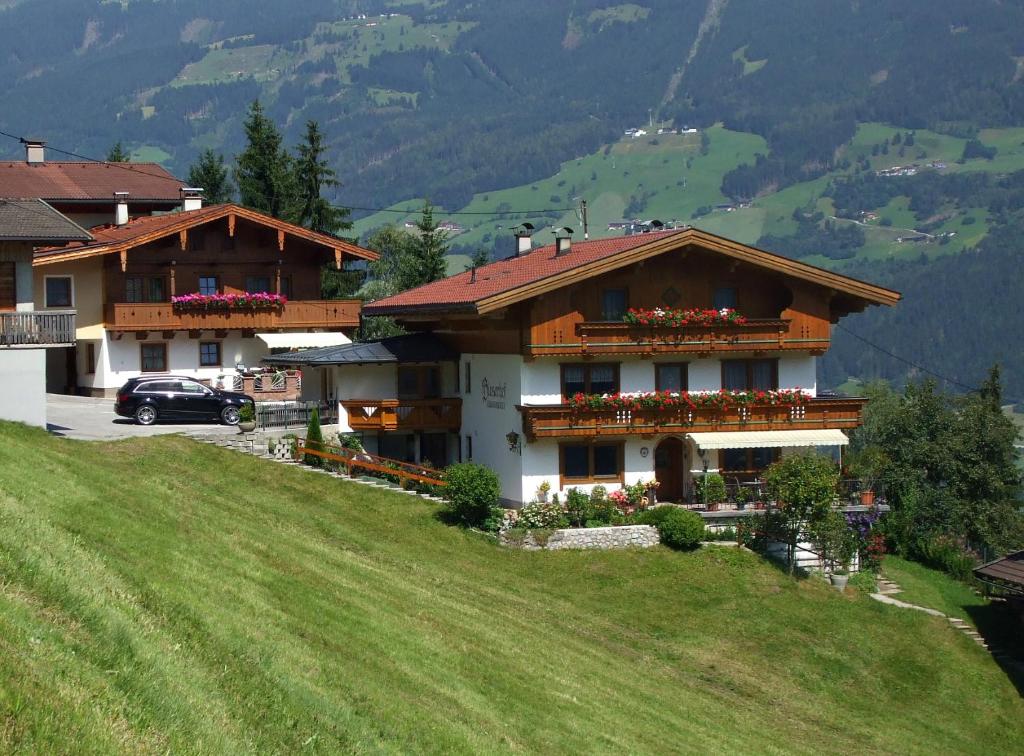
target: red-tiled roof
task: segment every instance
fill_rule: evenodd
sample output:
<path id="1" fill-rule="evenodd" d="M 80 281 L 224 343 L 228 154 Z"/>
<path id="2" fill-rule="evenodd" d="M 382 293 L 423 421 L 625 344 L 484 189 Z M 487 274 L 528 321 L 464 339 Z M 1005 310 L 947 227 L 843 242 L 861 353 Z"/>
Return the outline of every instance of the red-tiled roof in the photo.
<path id="1" fill-rule="evenodd" d="M 37 264 L 46 264 L 54 261 L 108 254 L 137 246 L 184 229 L 189 229 L 231 215 L 270 227 L 332 249 L 336 249 L 358 258 L 373 260 L 379 257 L 376 253 L 336 238 L 285 222 L 250 209 L 231 204 L 220 204 L 193 210 L 169 213 L 155 216 L 145 216 L 134 219 L 122 226 L 106 225 L 89 230 L 95 240 L 87 243 L 75 243 L 64 246 L 37 249 L 35 255 Z"/>
<path id="2" fill-rule="evenodd" d="M 129 201 L 155 201 L 172 203 L 180 201 L 180 189 L 187 185 L 156 163 L 47 162 L 37 164 L 13 162 L 0 162 L 0 198 L 40 198 L 51 202 L 78 201 L 114 202 L 114 192 L 129 192 Z"/>
<path id="3" fill-rule="evenodd" d="M 478 301 L 570 270 L 577 267 L 683 232 L 679 230 L 667 231 L 572 243 L 569 252 L 556 257 L 554 244 L 538 248 L 522 256 L 509 258 L 476 268 L 475 273 L 468 271 L 373 302 L 364 307 L 365 314 L 387 314 L 393 311 L 441 309 L 452 310 L 471 307 Z"/>
<path id="4" fill-rule="evenodd" d="M 462 312 L 483 314 L 650 257 L 691 245 L 783 275 L 846 293 L 860 301 L 871 304 L 895 304 L 902 296 L 897 292 L 727 239 L 695 228 L 687 228 L 574 243 L 567 253 L 556 256 L 554 245 L 546 246 L 519 257 L 509 258 L 435 282 L 364 305 L 363 312 L 367 315 L 407 315 Z"/>

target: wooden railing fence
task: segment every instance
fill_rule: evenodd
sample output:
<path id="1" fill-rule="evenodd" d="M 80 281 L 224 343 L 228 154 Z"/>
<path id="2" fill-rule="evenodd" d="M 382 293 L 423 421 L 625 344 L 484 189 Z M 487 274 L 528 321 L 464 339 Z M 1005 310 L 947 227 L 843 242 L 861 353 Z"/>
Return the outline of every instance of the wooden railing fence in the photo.
<path id="1" fill-rule="evenodd" d="M 441 471 L 417 465 L 346 448 L 324 444 L 321 449 L 308 447 L 304 439 L 299 439 L 295 448 L 295 456 L 300 462 L 305 454 L 337 464 L 351 477 L 356 477 L 360 469 L 378 478 L 382 475 L 396 478 L 401 482 L 408 482 L 442 487 L 446 485 Z"/>

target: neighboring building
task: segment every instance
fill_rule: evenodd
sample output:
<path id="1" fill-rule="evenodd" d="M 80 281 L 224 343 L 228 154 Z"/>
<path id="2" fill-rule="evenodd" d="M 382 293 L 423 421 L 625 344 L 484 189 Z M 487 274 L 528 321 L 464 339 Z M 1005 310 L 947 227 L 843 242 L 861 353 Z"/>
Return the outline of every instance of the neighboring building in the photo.
<path id="1" fill-rule="evenodd" d="M 87 243 L 93 239 L 90 234 L 40 200 L 0 200 L 0 377 L 3 387 L 0 397 L 0 419 L 19 421 L 46 427 L 45 375 L 47 350 L 73 345 L 75 338 L 75 313 L 70 304 L 44 312 L 36 312 L 32 267 L 34 246 L 74 242 Z M 59 294 L 55 287 L 54 296 Z"/>
<path id="2" fill-rule="evenodd" d="M 42 199 L 59 212 L 84 228 L 115 222 L 115 213 L 120 197 L 127 198 L 131 218 L 178 210 L 182 207 L 184 183 L 156 163 L 118 163 L 49 161 L 45 160 L 45 141 L 30 140 L 25 143 L 26 152 L 25 161 L 0 161 L 0 197 L 9 199 L 32 198 Z"/>
<path id="3" fill-rule="evenodd" d="M 576 243 L 562 237 L 553 245 L 531 251 L 528 238 L 520 237 L 516 256 L 366 305 L 364 315 L 392 316 L 411 333 L 397 340 L 269 358 L 269 363 L 318 366 L 336 388 L 342 429 L 360 433 L 369 451 L 409 461 L 476 460 L 494 469 L 501 479 L 503 499 L 514 504 L 529 501 L 544 480 L 556 491 L 658 479 L 660 501 L 692 499 L 694 474 L 717 469 L 732 482 L 752 479 L 781 454 L 807 446 L 838 448 L 848 442 L 843 431 L 859 425 L 864 400 L 816 397 L 816 359 L 829 348 L 831 324 L 870 305 L 895 305 L 900 294 L 692 228 Z M 632 326 L 623 319 L 629 308 L 733 308 L 748 319 L 742 324 L 671 327 Z M 670 392 L 673 407 L 600 407 L 602 394 L 636 393 L 633 401 L 649 401 L 651 392 Z M 726 390 L 730 407 L 705 407 L 700 397 Z"/>
<path id="4" fill-rule="evenodd" d="M 110 214 L 121 223 L 93 228 L 91 241 L 37 250 L 35 258 L 35 307 L 41 311 L 73 307 L 78 311 L 77 345 L 51 357 L 47 375 L 48 391 L 111 395 L 129 378 L 145 373 L 171 371 L 209 381 L 234 372 L 237 365 L 254 366 L 274 348 L 305 347 L 343 343 L 359 324 L 360 300 L 323 300 L 321 292 L 322 270 L 328 263 L 340 269 L 348 263 L 376 259 L 376 254 L 332 236 L 317 233 L 235 205 L 221 205 L 129 220 L 128 201 L 123 198 Z M 231 309 L 224 295 L 248 294 L 272 295 Z M 173 301 L 184 295 L 196 295 L 185 301 Z"/>

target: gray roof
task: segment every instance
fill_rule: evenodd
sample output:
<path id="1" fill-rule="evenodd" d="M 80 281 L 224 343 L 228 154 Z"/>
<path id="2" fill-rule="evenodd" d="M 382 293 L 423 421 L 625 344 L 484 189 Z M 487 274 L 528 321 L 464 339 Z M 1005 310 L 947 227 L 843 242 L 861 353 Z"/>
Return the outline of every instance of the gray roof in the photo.
<path id="1" fill-rule="evenodd" d="M 74 241 L 90 241 L 94 238 L 83 228 L 69 219 L 45 202 L 37 199 L 11 200 L 0 199 L 0 241 L 19 241 L 51 244 Z"/>
<path id="2" fill-rule="evenodd" d="M 458 359 L 459 354 L 429 332 L 391 337 L 375 342 L 344 344 L 264 357 L 263 362 L 276 365 L 298 365 L 317 366 L 355 364 L 410 363 L 449 361 Z"/>

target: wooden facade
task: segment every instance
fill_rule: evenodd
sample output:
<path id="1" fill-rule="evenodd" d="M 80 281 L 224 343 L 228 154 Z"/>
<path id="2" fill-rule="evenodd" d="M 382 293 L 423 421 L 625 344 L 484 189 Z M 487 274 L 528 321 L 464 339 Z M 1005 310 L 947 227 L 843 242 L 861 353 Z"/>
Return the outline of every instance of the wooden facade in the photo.
<path id="1" fill-rule="evenodd" d="M 526 357 L 613 354 L 633 354 L 648 356 L 658 353 L 704 354 L 741 351 L 752 352 L 804 351 L 820 355 L 829 347 L 831 322 L 830 293 L 824 289 L 718 255 L 691 245 L 666 253 L 535 298 L 530 302 L 527 333 L 521 349 Z M 680 329 L 643 328 L 601 318 L 604 293 L 614 289 L 625 293 L 626 307 L 641 309 L 666 308 L 713 308 L 716 290 L 732 290 L 737 311 L 749 320 L 744 326 L 689 327 Z"/>
<path id="2" fill-rule="evenodd" d="M 461 426 L 461 412 L 462 400 L 458 398 L 437 398 L 433 399 L 396 399 L 344 400 L 340 403 L 347 413 L 349 427 L 358 432 L 403 431 L 447 431 L 458 432 Z"/>
<path id="3" fill-rule="evenodd" d="M 540 406 L 520 406 L 524 432 L 529 439 L 610 436 L 652 436 L 659 434 L 710 431 L 762 431 L 831 428 L 848 429 L 860 426 L 862 410 L 867 400 L 858 398 L 842 399 L 813 399 L 799 406 L 775 405 L 753 405 L 722 410 L 699 408 L 695 409 L 681 408 L 626 410 L 601 410 L 577 409 L 564 405 Z"/>

